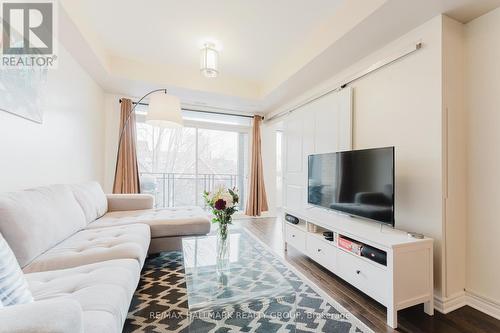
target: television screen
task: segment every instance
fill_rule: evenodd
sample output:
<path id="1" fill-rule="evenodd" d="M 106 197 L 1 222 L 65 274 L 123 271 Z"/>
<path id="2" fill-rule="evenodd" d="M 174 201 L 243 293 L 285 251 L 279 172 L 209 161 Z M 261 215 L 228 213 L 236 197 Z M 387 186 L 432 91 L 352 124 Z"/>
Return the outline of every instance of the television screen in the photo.
<path id="1" fill-rule="evenodd" d="M 394 226 L 394 147 L 381 148 L 309 155 L 308 164 L 308 203 L 314 205 L 323 207 Z"/>

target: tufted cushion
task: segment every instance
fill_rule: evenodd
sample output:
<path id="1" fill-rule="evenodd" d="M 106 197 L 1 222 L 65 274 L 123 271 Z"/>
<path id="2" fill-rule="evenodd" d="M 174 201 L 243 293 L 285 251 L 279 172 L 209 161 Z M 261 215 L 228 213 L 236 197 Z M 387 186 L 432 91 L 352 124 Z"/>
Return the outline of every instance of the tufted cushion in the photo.
<path id="1" fill-rule="evenodd" d="M 33 298 L 30 291 L 27 287 L 26 281 L 23 273 L 12 251 L 3 237 L 0 234 L 0 307 L 21 304 L 29 303 L 33 301 Z"/>
<path id="2" fill-rule="evenodd" d="M 86 222 L 89 223 L 97 219 L 102 216 L 107 212 L 108 208 L 107 200 L 106 196 L 103 191 L 101 185 L 97 182 L 93 181 L 80 184 L 71 185 L 71 188 L 76 199 L 83 211 L 86 219 Z"/>
<path id="3" fill-rule="evenodd" d="M 21 267 L 25 266 L 38 256 L 76 232 L 86 226 L 85 217 L 69 186 L 65 185 L 54 185 L 22 191 L 9 193 L 0 196 L 0 231 L 12 249 Z"/>
<path id="4" fill-rule="evenodd" d="M 103 262 L 62 270 L 34 273 L 26 275 L 29 286 L 36 301 L 55 299 L 72 299 L 81 305 L 83 311 L 84 333 L 105 332 L 117 333 L 121 332 L 133 294 L 138 283 L 141 268 L 138 262 L 132 259 L 122 259 Z"/>
<path id="5" fill-rule="evenodd" d="M 150 231 L 148 226 L 144 224 L 132 224 L 130 225 L 119 226 L 97 229 L 84 230 L 79 232 L 67 239 L 37 258 L 22 270 L 26 273 L 61 269 L 74 267 L 112 259 L 136 259 L 142 267 L 148 250 L 150 239 Z"/>
<path id="6" fill-rule="evenodd" d="M 97 228 L 115 225 L 125 225 L 133 223 L 141 223 L 148 224 L 151 228 L 151 234 L 153 238 L 174 236 L 201 235 L 207 234 L 210 230 L 210 222 L 207 213 L 203 211 L 200 207 L 184 207 L 157 209 L 129 211 L 113 212 L 108 213 L 94 222 L 89 224 L 86 228 Z"/>
<path id="7" fill-rule="evenodd" d="M 4 308 L 0 310 L 0 333 L 84 333 L 83 328 L 83 312 L 79 303 L 73 300 L 66 298 L 67 299 L 55 298 L 57 299 L 43 300 Z"/>

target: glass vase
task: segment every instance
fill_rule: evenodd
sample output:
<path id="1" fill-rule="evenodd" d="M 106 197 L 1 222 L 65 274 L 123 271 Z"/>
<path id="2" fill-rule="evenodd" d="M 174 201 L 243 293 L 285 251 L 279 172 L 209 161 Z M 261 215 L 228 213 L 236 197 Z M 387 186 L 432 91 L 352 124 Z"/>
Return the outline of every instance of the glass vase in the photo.
<path id="1" fill-rule="evenodd" d="M 230 242 L 229 232 L 227 223 L 220 223 L 219 228 L 217 234 L 217 269 L 221 271 L 227 270 L 229 267 Z"/>

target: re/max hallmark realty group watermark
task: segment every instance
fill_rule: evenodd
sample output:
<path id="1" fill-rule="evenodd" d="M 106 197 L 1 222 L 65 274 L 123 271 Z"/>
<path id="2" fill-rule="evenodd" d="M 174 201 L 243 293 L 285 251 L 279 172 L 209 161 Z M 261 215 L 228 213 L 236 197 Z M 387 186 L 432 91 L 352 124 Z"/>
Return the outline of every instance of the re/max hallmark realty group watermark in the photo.
<path id="1" fill-rule="evenodd" d="M 40 1 L 14 1 L 0 1 L 1 7 L 2 22 L 1 55 L 1 66 L 14 68 L 23 67 L 32 67 L 55 68 L 57 63 L 57 44 L 56 40 L 57 26 L 57 6 L 55 2 L 50 0 Z"/>

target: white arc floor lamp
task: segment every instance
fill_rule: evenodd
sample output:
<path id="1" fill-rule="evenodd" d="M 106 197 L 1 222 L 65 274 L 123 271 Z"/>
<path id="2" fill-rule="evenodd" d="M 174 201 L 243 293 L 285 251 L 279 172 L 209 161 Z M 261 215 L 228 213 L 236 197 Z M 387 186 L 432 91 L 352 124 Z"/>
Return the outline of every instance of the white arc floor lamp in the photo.
<path id="1" fill-rule="evenodd" d="M 151 96 L 148 106 L 148 111 L 146 117 L 146 123 L 155 126 L 166 128 L 182 127 L 183 125 L 182 112 L 179 98 L 172 95 L 167 94 L 167 89 L 158 89 L 150 91 L 136 102 L 124 123 L 121 129 L 118 142 L 118 147 L 116 159 L 115 174 L 115 183 L 116 181 L 116 176 L 118 169 L 118 159 L 122 143 L 122 139 L 126 128 L 131 118 L 131 115 L 135 112 L 136 108 L 146 97 Z"/>

